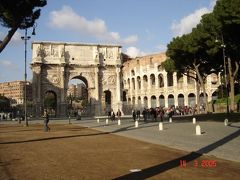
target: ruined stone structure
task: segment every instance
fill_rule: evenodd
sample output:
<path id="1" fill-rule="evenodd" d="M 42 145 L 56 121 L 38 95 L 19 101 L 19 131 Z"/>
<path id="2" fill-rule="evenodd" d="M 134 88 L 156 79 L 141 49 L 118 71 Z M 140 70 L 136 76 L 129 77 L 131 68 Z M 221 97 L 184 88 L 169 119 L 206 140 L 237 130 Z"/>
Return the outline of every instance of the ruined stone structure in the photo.
<path id="1" fill-rule="evenodd" d="M 162 68 L 161 63 L 166 60 L 166 55 L 163 53 L 159 54 L 148 55 L 143 57 L 138 57 L 132 60 L 128 61 L 123 64 L 123 80 L 124 88 L 123 93 L 124 95 L 123 104 L 136 109 L 150 108 L 153 107 L 168 107 L 173 105 L 175 106 L 194 106 L 198 103 L 203 104 L 203 94 L 204 93 L 200 94 L 200 98 L 199 102 L 196 101 L 197 93 L 195 80 L 192 79 L 186 76 L 183 76 L 176 72 L 172 73 L 168 73 Z M 212 74 L 207 77 L 206 90 L 208 102 L 215 98 L 216 98 L 216 90 L 220 83 L 220 75 Z"/>
<path id="2" fill-rule="evenodd" d="M 139 109 L 155 107 L 186 106 L 195 106 L 197 103 L 204 104 L 203 97 L 203 93 L 198 103 L 197 101 L 197 93 L 195 80 L 176 72 L 172 73 L 167 73 L 161 65 L 166 59 L 166 55 L 163 53 L 144 56 L 129 60 L 123 63 L 124 56 L 121 52 L 121 46 L 111 45 L 84 44 L 74 43 L 42 42 L 33 42 L 32 47 L 33 53 L 31 66 L 33 73 L 33 79 L 32 83 L 33 89 L 33 102 L 35 109 L 35 115 L 40 116 L 43 111 L 44 105 L 44 98 L 46 93 L 50 92 L 54 94 L 56 98 L 56 116 L 66 116 L 68 112 L 67 92 L 68 84 L 71 79 L 79 79 L 83 81 L 87 87 L 88 101 L 90 107 L 88 115 L 105 115 L 112 109 L 116 112 L 120 108 L 124 114 L 131 112 L 132 108 Z M 220 75 L 212 74 L 207 77 L 206 89 L 209 102 L 216 97 L 216 90 L 220 83 Z"/>
<path id="3" fill-rule="evenodd" d="M 121 55 L 121 46 L 111 45 L 84 44 L 74 43 L 48 42 L 32 42 L 32 60 L 31 67 L 33 74 L 32 87 L 33 85 L 33 102 L 35 106 L 35 115 L 40 116 L 43 111 L 44 105 L 44 98 L 47 92 L 51 92 L 55 95 L 57 103 L 56 110 L 56 116 L 66 116 L 68 112 L 67 105 L 67 94 L 68 84 L 70 80 L 76 78 L 81 80 L 86 84 L 88 92 L 88 101 L 90 105 L 90 115 L 103 115 L 112 108 L 117 112 L 117 108 L 122 109 L 122 102 L 121 98 L 122 90 L 121 84 L 122 80 L 121 71 L 122 62 Z"/>

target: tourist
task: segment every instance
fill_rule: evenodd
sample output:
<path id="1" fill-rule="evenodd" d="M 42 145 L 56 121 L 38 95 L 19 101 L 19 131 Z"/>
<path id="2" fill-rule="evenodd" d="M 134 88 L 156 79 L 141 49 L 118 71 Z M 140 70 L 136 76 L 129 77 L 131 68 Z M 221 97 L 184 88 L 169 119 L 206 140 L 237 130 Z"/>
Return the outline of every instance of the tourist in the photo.
<path id="1" fill-rule="evenodd" d="M 110 113 L 111 115 L 111 121 L 115 121 L 115 114 L 113 110 L 112 108 Z"/>
<path id="2" fill-rule="evenodd" d="M 144 121 L 145 123 L 147 120 L 147 111 L 145 107 L 142 113 Z"/>
<path id="3" fill-rule="evenodd" d="M 45 130 L 44 128 L 45 132 L 51 131 L 50 130 L 50 129 L 48 125 L 49 121 L 49 116 L 47 110 L 48 109 L 45 109 L 44 113 L 45 121 L 44 119 L 45 128 L 44 126 Z"/>
<path id="4" fill-rule="evenodd" d="M 118 118 L 119 121 L 121 118 L 121 113 L 120 109 L 118 109 L 117 114 L 116 114 Z"/>
<path id="5" fill-rule="evenodd" d="M 132 110 L 132 117 L 135 123 L 136 119 L 136 111 L 134 110 Z"/>
<path id="6" fill-rule="evenodd" d="M 136 115 L 138 120 L 140 121 L 140 110 L 137 110 Z"/>

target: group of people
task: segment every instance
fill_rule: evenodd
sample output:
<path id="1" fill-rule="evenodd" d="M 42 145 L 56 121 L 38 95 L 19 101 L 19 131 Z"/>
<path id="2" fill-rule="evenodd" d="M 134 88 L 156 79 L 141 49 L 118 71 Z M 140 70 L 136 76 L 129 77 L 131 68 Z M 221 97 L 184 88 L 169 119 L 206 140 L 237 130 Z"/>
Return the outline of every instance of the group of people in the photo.
<path id="1" fill-rule="evenodd" d="M 153 121 L 158 121 L 158 117 L 162 123 L 164 116 L 168 116 L 166 117 L 171 118 L 174 114 L 173 108 L 164 109 L 160 107 L 160 108 L 158 107 L 156 108 L 152 108 L 148 109 L 144 108 L 142 112 L 142 113 L 138 109 L 137 112 L 134 108 L 132 111 L 132 117 L 134 121 L 139 120 L 140 120 L 140 114 L 142 114 L 143 119 L 145 123 L 148 119 L 149 119 Z"/>
<path id="2" fill-rule="evenodd" d="M 108 118 L 112 119 L 111 120 L 111 121 L 115 121 L 116 117 L 114 117 L 117 116 L 117 119 L 121 119 L 122 113 L 120 109 L 119 108 L 116 114 L 116 115 L 115 114 L 112 108 L 111 111 L 108 112 Z"/>
<path id="3" fill-rule="evenodd" d="M 132 117 L 134 121 L 139 120 L 140 120 L 140 114 L 143 114 L 142 115 L 144 121 L 150 120 L 155 121 L 157 121 L 159 118 L 161 122 L 162 120 L 163 122 L 164 117 L 172 118 L 173 115 L 184 115 L 195 114 L 196 112 L 196 107 L 182 106 L 177 107 L 173 106 L 171 107 L 167 108 L 159 107 L 146 109 L 148 108 L 144 108 L 142 112 L 143 113 L 140 113 L 140 110 L 137 110 L 133 109 L 132 112 Z"/>

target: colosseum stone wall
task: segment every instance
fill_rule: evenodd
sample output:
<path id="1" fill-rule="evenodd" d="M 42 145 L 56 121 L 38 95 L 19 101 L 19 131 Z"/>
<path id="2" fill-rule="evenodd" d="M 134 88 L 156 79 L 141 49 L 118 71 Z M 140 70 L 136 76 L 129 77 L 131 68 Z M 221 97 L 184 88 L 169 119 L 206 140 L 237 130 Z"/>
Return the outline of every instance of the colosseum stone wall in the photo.
<path id="1" fill-rule="evenodd" d="M 165 61 L 167 57 L 166 57 L 165 53 L 160 53 L 158 54 L 154 54 L 141 57 L 137 57 L 124 63 L 122 72 L 123 74 L 123 103 L 129 110 L 129 107 L 142 110 L 144 108 L 166 107 L 175 106 L 189 106 L 194 107 L 197 103 L 204 104 L 203 98 L 203 94 L 200 94 L 200 99 L 198 103 L 196 97 L 197 93 L 195 80 L 176 72 L 172 73 L 166 72 L 162 66 L 161 63 Z M 219 76 L 215 74 L 212 74 L 207 77 L 206 86 L 206 91 L 208 99 L 208 102 L 215 98 L 216 98 L 216 90 L 220 83 Z"/>

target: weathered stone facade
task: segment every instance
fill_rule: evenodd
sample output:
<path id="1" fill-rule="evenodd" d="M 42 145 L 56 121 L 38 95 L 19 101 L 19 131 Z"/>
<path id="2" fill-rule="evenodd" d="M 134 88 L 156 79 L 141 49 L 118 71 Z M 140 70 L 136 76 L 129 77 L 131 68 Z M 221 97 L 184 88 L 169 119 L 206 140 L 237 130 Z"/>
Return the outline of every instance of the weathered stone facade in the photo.
<path id="1" fill-rule="evenodd" d="M 164 53 L 155 54 L 136 58 L 123 63 L 123 55 L 121 52 L 121 46 L 111 45 L 83 44 L 75 43 L 41 42 L 33 42 L 32 47 L 33 53 L 31 66 L 33 73 L 33 79 L 32 83 L 33 89 L 33 102 L 35 106 L 35 115 L 40 116 L 44 107 L 44 98 L 47 92 L 52 92 L 55 94 L 57 103 L 56 112 L 56 116 L 67 116 L 67 94 L 68 84 L 70 80 L 76 78 L 82 80 L 86 85 L 88 92 L 88 101 L 90 105 L 90 115 L 105 115 L 112 108 L 116 113 L 118 109 L 123 110 L 123 113 L 130 113 L 132 108 L 137 108 L 141 110 L 145 107 L 148 108 L 154 107 L 184 106 L 194 106 L 198 103 L 203 104 L 203 97 L 197 102 L 197 95 L 196 84 L 194 80 L 175 72 L 173 73 L 168 73 L 162 68 L 161 63 L 167 59 Z M 220 83 L 219 75 L 212 74 L 207 77 L 206 89 L 209 102 L 216 95 L 216 90 Z"/>
<path id="2" fill-rule="evenodd" d="M 196 98 L 197 92 L 196 88 L 196 84 L 194 80 L 175 72 L 173 73 L 168 73 L 162 68 L 161 63 L 166 60 L 166 55 L 163 53 L 157 54 L 149 55 L 142 57 L 138 57 L 132 60 L 128 61 L 123 64 L 123 75 L 124 93 L 125 97 L 123 103 L 129 107 L 139 109 L 155 107 L 168 107 L 173 105 L 176 106 L 194 106 L 198 103 L 203 104 L 203 96 L 200 96 L 200 102 L 197 102 Z M 220 79 L 218 75 L 212 74 L 207 77 L 206 92 L 208 96 L 208 101 L 211 101 L 216 95 L 216 90 L 220 83 Z"/>
<path id="3" fill-rule="evenodd" d="M 121 99 L 122 89 L 121 84 L 122 80 L 121 71 L 122 62 L 121 57 L 121 46 L 109 45 L 85 44 L 74 43 L 42 42 L 32 42 L 32 61 L 31 66 L 33 74 L 33 93 L 35 108 L 35 115 L 40 116 L 44 107 L 44 102 L 43 102 L 46 92 L 53 92 L 56 96 L 57 103 L 56 112 L 56 116 L 66 116 L 67 112 L 67 99 L 66 101 L 68 84 L 71 79 L 76 78 L 81 80 L 86 84 L 88 91 L 88 100 L 91 105 L 91 115 L 100 115 L 104 114 L 112 108 L 117 112 L 117 108 L 122 109 L 122 103 Z"/>

